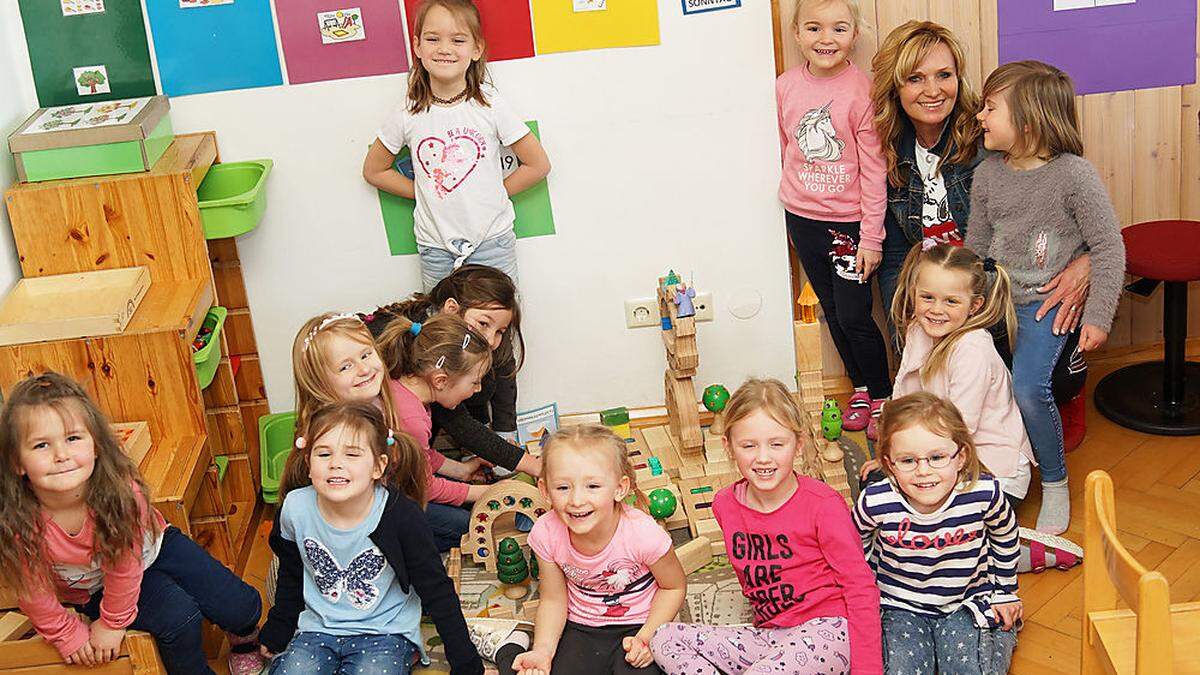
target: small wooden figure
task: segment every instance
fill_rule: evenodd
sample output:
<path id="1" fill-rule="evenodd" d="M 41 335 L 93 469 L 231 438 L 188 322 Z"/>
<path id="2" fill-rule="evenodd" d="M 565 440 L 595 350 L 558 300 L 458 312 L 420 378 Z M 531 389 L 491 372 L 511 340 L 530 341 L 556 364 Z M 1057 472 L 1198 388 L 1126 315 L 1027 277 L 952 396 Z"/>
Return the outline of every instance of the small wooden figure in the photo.
<path id="1" fill-rule="evenodd" d="M 477 564 L 482 564 L 490 572 L 497 571 L 495 533 L 493 529 L 497 520 L 505 514 L 521 513 L 534 521 L 549 510 L 549 505 L 536 487 L 517 480 L 503 480 L 491 486 L 475 504 L 471 513 L 470 530 L 463 536 L 461 546 L 463 555 L 468 556 Z"/>
<path id="2" fill-rule="evenodd" d="M 529 579 L 529 567 L 520 546 L 514 538 L 508 537 L 502 540 L 497 548 L 497 573 L 498 579 L 504 586 L 504 595 L 511 599 L 518 599 L 526 595 L 526 588 L 522 585 Z"/>
<path id="3" fill-rule="evenodd" d="M 688 287 L 681 283 L 675 291 L 673 300 L 677 307 L 676 316 L 680 318 L 695 317 L 695 310 L 693 300 L 696 294 L 694 287 Z"/>
<path id="4" fill-rule="evenodd" d="M 836 401 L 832 399 L 825 399 L 821 414 L 821 427 L 824 438 L 829 441 L 836 441 L 842 435 L 842 418 L 840 409 Z"/>
<path id="5" fill-rule="evenodd" d="M 819 302 L 816 294 L 810 283 L 806 282 L 797 300 L 797 304 L 800 308 L 799 315 L 799 321 L 806 324 L 813 324 L 817 322 L 816 315 L 816 308 Z"/>
<path id="6" fill-rule="evenodd" d="M 720 437 L 724 434 L 724 425 L 723 412 L 730 398 L 730 391 L 722 384 L 711 384 L 703 390 L 702 401 L 706 409 L 714 415 L 713 420 L 709 428 L 709 434 Z"/>

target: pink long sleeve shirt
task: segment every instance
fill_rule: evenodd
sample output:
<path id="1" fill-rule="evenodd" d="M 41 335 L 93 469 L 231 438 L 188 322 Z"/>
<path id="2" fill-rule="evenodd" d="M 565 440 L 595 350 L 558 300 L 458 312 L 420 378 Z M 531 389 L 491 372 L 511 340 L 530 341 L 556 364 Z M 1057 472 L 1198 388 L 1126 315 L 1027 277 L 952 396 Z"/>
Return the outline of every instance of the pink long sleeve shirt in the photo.
<path id="1" fill-rule="evenodd" d="M 874 110 L 870 97 L 871 81 L 850 63 L 845 70 L 833 77 L 819 78 L 812 75 L 806 66 L 795 67 L 779 76 L 776 83 L 778 122 L 783 161 L 779 198 L 790 213 L 815 220 L 841 222 L 860 221 L 860 245 L 868 250 L 882 251 L 886 202 L 886 166 L 873 120 Z"/>
<path id="2" fill-rule="evenodd" d="M 45 550 L 55 570 L 54 589 L 23 589 L 18 598 L 19 606 L 41 636 L 52 644 L 64 658 L 75 652 L 90 639 L 89 629 L 76 614 L 65 609 L 61 603 L 85 604 L 93 594 L 103 588 L 104 594 L 100 604 L 100 620 L 112 628 L 127 628 L 136 618 L 143 571 L 152 564 L 158 555 L 166 522 L 156 510 L 148 509 L 158 525 L 158 535 L 154 536 L 148 531 L 115 566 L 103 564 L 95 557 L 95 522 L 90 510 L 79 532 L 71 535 L 48 516 L 44 517 Z M 133 486 L 144 520 L 148 507 L 138 487 Z"/>
<path id="3" fill-rule="evenodd" d="M 797 476 L 799 485 L 792 497 L 773 512 L 763 513 L 745 505 L 747 484 L 744 479 L 720 491 L 713 500 L 713 512 L 723 533 L 730 561 L 755 615 L 755 626 L 767 628 L 795 627 L 818 617 L 844 617 L 848 619 L 851 657 L 850 671 L 857 675 L 882 673 L 880 593 L 863 554 L 861 541 L 843 498 L 826 484 L 804 476 Z"/>
<path id="4" fill-rule="evenodd" d="M 438 476 L 434 473 L 445 464 L 446 458 L 431 447 L 432 419 L 429 407 L 414 393 L 397 380 L 388 378 L 387 382 L 391 390 L 393 405 L 403 431 L 410 434 L 424 451 L 427 458 L 428 475 L 427 498 L 429 502 L 457 505 L 462 505 L 468 494 L 468 485 Z"/>

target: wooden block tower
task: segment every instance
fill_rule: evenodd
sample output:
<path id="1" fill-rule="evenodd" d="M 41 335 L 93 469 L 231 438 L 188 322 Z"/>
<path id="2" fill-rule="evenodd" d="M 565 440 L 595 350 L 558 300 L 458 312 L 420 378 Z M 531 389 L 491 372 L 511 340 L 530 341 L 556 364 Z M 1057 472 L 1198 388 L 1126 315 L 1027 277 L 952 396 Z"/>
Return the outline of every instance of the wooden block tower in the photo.
<path id="1" fill-rule="evenodd" d="M 822 408 L 824 401 L 821 327 L 816 315 L 817 297 L 810 284 L 806 282 L 797 301 L 799 308 L 799 319 L 793 322 L 795 349 L 797 388 L 800 406 L 811 426 L 811 439 L 809 451 L 805 453 L 808 473 L 819 471 L 821 479 L 841 494 L 850 504 L 851 494 L 840 449 L 836 454 L 832 448 L 820 453 L 815 444 L 821 444 L 821 450 L 827 450 L 820 425 Z M 798 457 L 797 465 L 802 461 Z M 801 471 L 806 469 L 798 466 Z"/>
<path id="2" fill-rule="evenodd" d="M 681 454 L 687 456 L 704 454 L 704 444 L 693 380 L 698 364 L 694 316 L 679 317 L 675 300 L 676 293 L 680 286 L 679 278 L 673 272 L 659 279 L 657 296 L 662 326 L 662 335 L 667 357 L 667 367 L 664 377 L 665 400 L 672 434 L 679 440 L 677 446 Z"/>

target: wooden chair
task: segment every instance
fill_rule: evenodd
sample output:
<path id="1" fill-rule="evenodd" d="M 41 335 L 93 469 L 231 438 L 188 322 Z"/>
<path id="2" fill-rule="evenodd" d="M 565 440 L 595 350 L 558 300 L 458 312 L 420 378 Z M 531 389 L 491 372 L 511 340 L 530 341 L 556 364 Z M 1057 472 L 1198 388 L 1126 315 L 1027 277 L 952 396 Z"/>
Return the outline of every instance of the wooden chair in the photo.
<path id="1" fill-rule="evenodd" d="M 1171 605 L 1167 580 L 1159 571 L 1149 571 L 1136 560 L 1117 539 L 1112 479 L 1105 471 L 1097 470 L 1088 475 L 1086 484 L 1085 558 L 1083 563 L 1084 587 L 1084 610 L 1081 665 L 1083 673 L 1135 673 L 1139 675 L 1163 675 L 1200 672 L 1200 603 Z M 1119 599 L 1134 609 L 1117 609 Z"/>

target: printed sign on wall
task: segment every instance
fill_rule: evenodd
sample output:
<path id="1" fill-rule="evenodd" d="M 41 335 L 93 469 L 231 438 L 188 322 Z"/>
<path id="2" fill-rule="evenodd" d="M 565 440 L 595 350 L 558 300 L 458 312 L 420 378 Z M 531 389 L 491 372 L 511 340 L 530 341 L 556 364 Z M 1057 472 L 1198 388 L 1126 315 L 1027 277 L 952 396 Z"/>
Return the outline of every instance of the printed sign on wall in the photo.
<path id="1" fill-rule="evenodd" d="M 104 0 L 61 0 L 61 8 L 63 16 L 71 16 L 83 14 L 101 13 L 105 11 Z"/>
<path id="2" fill-rule="evenodd" d="M 683 11 L 684 15 L 704 13 L 719 10 L 736 8 L 741 6 L 741 0 L 682 0 Z"/>

